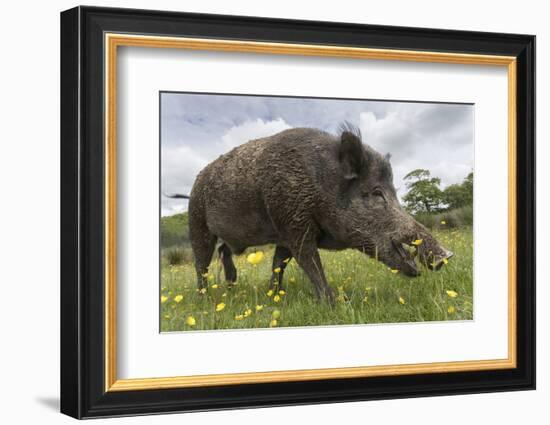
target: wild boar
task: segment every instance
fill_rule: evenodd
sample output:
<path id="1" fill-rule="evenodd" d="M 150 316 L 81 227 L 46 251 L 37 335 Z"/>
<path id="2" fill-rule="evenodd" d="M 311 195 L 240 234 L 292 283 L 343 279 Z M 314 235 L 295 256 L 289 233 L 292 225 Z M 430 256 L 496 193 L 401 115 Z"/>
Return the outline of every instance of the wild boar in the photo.
<path id="1" fill-rule="evenodd" d="M 218 248 L 227 281 L 235 282 L 238 275 L 231 255 L 242 253 L 246 248 L 266 244 L 276 244 L 272 270 L 280 269 L 271 276 L 270 286 L 282 285 L 283 273 L 289 259 L 294 258 L 310 279 L 318 297 L 326 297 L 332 303 L 335 295 L 326 280 L 318 249 L 339 250 L 351 248 L 359 250 L 408 276 L 418 276 L 420 272 L 416 259 L 431 269 L 437 269 L 453 255 L 438 243 L 428 230 L 403 209 L 396 194 L 389 155 L 383 156 L 364 143 L 358 129 L 344 122 L 336 135 L 310 128 L 293 128 L 268 137 L 252 140 L 237 147 L 208 164 L 198 175 L 189 197 L 189 229 L 199 289 L 206 286 L 206 275 L 218 240 L 222 243 Z M 181 194 L 172 197 L 187 197 Z"/>

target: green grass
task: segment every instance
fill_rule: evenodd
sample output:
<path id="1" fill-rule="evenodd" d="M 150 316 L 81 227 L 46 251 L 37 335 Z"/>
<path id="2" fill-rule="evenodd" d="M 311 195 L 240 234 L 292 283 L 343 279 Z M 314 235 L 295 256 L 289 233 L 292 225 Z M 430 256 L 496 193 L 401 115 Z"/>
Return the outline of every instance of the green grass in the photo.
<path id="1" fill-rule="evenodd" d="M 457 320 L 471 320 L 473 315 L 473 240 L 471 227 L 434 231 L 434 236 L 447 248 L 455 252 L 455 256 L 438 272 L 423 271 L 419 278 L 408 278 L 398 273 L 394 274 L 384 265 L 354 250 L 336 252 L 320 251 L 327 279 L 337 295 L 336 305 L 332 307 L 326 302 L 321 302 L 315 298 L 312 285 L 293 259 L 289 264 L 284 275 L 285 294 L 280 296 L 280 302 L 275 302 L 274 295 L 267 296 L 273 247 L 260 248 L 266 254 L 262 262 L 255 266 L 246 262 L 246 254 L 233 257 L 239 274 L 237 284 L 231 289 L 223 279 L 222 266 L 216 258 L 210 266 L 209 287 L 205 294 L 197 293 L 194 267 L 190 261 L 177 266 L 171 266 L 163 258 L 161 278 L 161 328 L 162 332 L 196 330 L 307 326 Z M 446 291 L 453 291 L 457 293 L 456 297 L 449 296 Z M 216 312 L 216 307 L 223 303 L 224 308 Z M 261 311 L 256 311 L 256 306 L 262 306 Z M 249 308 L 252 313 L 244 315 Z"/>

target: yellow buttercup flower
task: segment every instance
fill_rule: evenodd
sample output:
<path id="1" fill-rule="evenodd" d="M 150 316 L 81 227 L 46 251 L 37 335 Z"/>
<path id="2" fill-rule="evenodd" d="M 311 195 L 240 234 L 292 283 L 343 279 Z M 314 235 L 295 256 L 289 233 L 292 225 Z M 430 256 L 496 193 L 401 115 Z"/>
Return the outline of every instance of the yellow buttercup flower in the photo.
<path id="1" fill-rule="evenodd" d="M 240 314 L 241 315 L 237 315 L 234 317 L 236 318 L 234 319 L 239 321 L 244 319 L 244 315 Z"/>
<path id="2" fill-rule="evenodd" d="M 274 291 L 270 289 L 266 294 L 269 298 L 270 297 L 273 295 Z"/>
<path id="3" fill-rule="evenodd" d="M 279 267 L 276 268 L 272 271 L 275 273 L 279 273 L 281 272 L 281 268 Z"/>
<path id="4" fill-rule="evenodd" d="M 287 293 L 283 290 L 279 290 L 278 294 L 282 296 L 286 294 Z"/>
<path id="5" fill-rule="evenodd" d="M 194 326 L 196 325 L 196 321 L 194 317 L 190 315 L 191 316 L 188 316 L 186 320 L 186 324 L 189 326 Z"/>
<path id="6" fill-rule="evenodd" d="M 201 294 L 206 294 L 207 290 L 206 288 L 200 288 L 202 289 L 197 289 L 197 293 L 198 292 Z"/>
<path id="7" fill-rule="evenodd" d="M 400 271 L 397 269 L 390 269 L 391 273 L 396 274 Z"/>
<path id="8" fill-rule="evenodd" d="M 216 310 L 217 312 L 222 311 L 225 307 L 225 303 L 220 303 L 216 305 Z"/>
<path id="9" fill-rule="evenodd" d="M 249 254 L 247 257 L 247 260 L 250 264 L 255 265 L 261 262 L 264 256 L 263 252 L 261 251 L 257 251 L 257 252 Z"/>
<path id="10" fill-rule="evenodd" d="M 181 302 L 183 300 L 183 296 L 181 295 L 176 295 L 178 296 L 174 297 L 174 301 L 177 303 Z"/>
<path id="11" fill-rule="evenodd" d="M 211 287 L 211 288 L 216 289 L 218 288 L 218 284 L 213 284 Z"/>
<path id="12" fill-rule="evenodd" d="M 452 314 L 456 312 L 456 310 L 454 306 L 449 306 L 447 310 L 448 314 Z"/>
<path id="13" fill-rule="evenodd" d="M 446 223 L 445 219 L 444 221 L 443 219 L 440 223 L 441 225 L 445 225 Z"/>
<path id="14" fill-rule="evenodd" d="M 419 246 L 421 243 L 422 245 L 423 239 L 417 239 L 413 241 L 412 240 L 412 245 Z"/>
<path id="15" fill-rule="evenodd" d="M 448 259 L 447 258 L 443 258 L 442 261 L 444 264 L 448 264 Z"/>
<path id="16" fill-rule="evenodd" d="M 365 296 L 362 301 L 363 303 L 367 303 L 368 301 L 368 296 Z"/>
<path id="17" fill-rule="evenodd" d="M 262 305 L 256 305 L 256 308 L 255 308 L 258 313 L 260 311 L 263 310 L 264 306 Z"/>
<path id="18" fill-rule="evenodd" d="M 399 299 L 398 300 L 401 305 L 407 304 L 406 303 L 406 302 L 404 298 L 403 297 L 399 297 Z"/>
<path id="19" fill-rule="evenodd" d="M 268 326 L 272 327 L 276 327 L 278 323 L 276 319 L 274 319 L 270 321 L 270 325 Z"/>
<path id="20" fill-rule="evenodd" d="M 170 314 L 169 316 L 168 314 L 163 317 L 166 319 L 170 319 Z"/>
<path id="21" fill-rule="evenodd" d="M 282 298 L 278 295 L 276 295 L 273 297 L 273 301 L 275 302 L 279 302 L 281 299 Z"/>
<path id="22" fill-rule="evenodd" d="M 162 295 L 161 298 L 161 303 L 164 303 L 170 298 L 164 295 Z"/>
<path id="23" fill-rule="evenodd" d="M 296 281 L 296 279 L 294 277 L 290 277 L 289 280 L 290 283 L 295 283 Z"/>
<path id="24" fill-rule="evenodd" d="M 271 315 L 273 319 L 277 319 L 279 318 L 281 314 L 279 310 L 274 310 Z"/>
<path id="25" fill-rule="evenodd" d="M 245 309 L 244 316 L 245 317 L 247 317 L 251 315 L 252 314 L 252 310 L 251 309 L 247 309 L 246 311 Z"/>
<path id="26" fill-rule="evenodd" d="M 459 295 L 458 294 L 456 291 L 452 290 L 447 290 L 446 292 L 449 297 L 451 298 L 455 298 Z"/>

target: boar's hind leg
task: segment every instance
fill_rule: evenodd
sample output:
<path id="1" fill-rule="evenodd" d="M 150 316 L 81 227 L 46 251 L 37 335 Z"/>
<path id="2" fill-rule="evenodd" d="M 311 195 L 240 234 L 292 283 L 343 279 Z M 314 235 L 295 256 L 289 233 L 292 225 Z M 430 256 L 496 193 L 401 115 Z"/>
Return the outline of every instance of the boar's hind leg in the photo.
<path id="1" fill-rule="evenodd" d="M 206 229 L 199 229 L 202 230 L 200 233 L 196 227 L 192 233 L 191 231 L 191 243 L 195 259 L 195 266 L 197 277 L 198 288 L 201 289 L 206 288 L 207 284 L 207 278 L 208 268 L 212 258 L 215 248 L 217 237 L 213 235 Z"/>
<path id="2" fill-rule="evenodd" d="M 232 252 L 230 248 L 223 242 L 218 249 L 218 252 L 223 265 L 225 278 L 229 282 L 236 282 L 237 278 L 237 271 L 235 267 L 234 263 L 232 259 Z"/>
<path id="3" fill-rule="evenodd" d="M 292 257 L 292 254 L 290 250 L 284 247 L 278 245 L 275 250 L 272 267 L 272 274 L 270 282 L 269 289 L 274 289 L 275 285 L 279 289 L 283 289 L 283 274 L 286 267 L 288 263 Z"/>

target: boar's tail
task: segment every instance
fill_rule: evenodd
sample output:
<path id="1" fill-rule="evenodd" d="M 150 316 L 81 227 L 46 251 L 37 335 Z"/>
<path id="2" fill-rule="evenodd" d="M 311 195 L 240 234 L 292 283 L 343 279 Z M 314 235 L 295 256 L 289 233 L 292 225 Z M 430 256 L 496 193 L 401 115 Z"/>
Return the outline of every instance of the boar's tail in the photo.
<path id="1" fill-rule="evenodd" d="M 189 195 L 181 194 L 169 194 L 163 193 L 164 196 L 169 198 L 176 199 L 188 199 L 190 198 Z"/>

